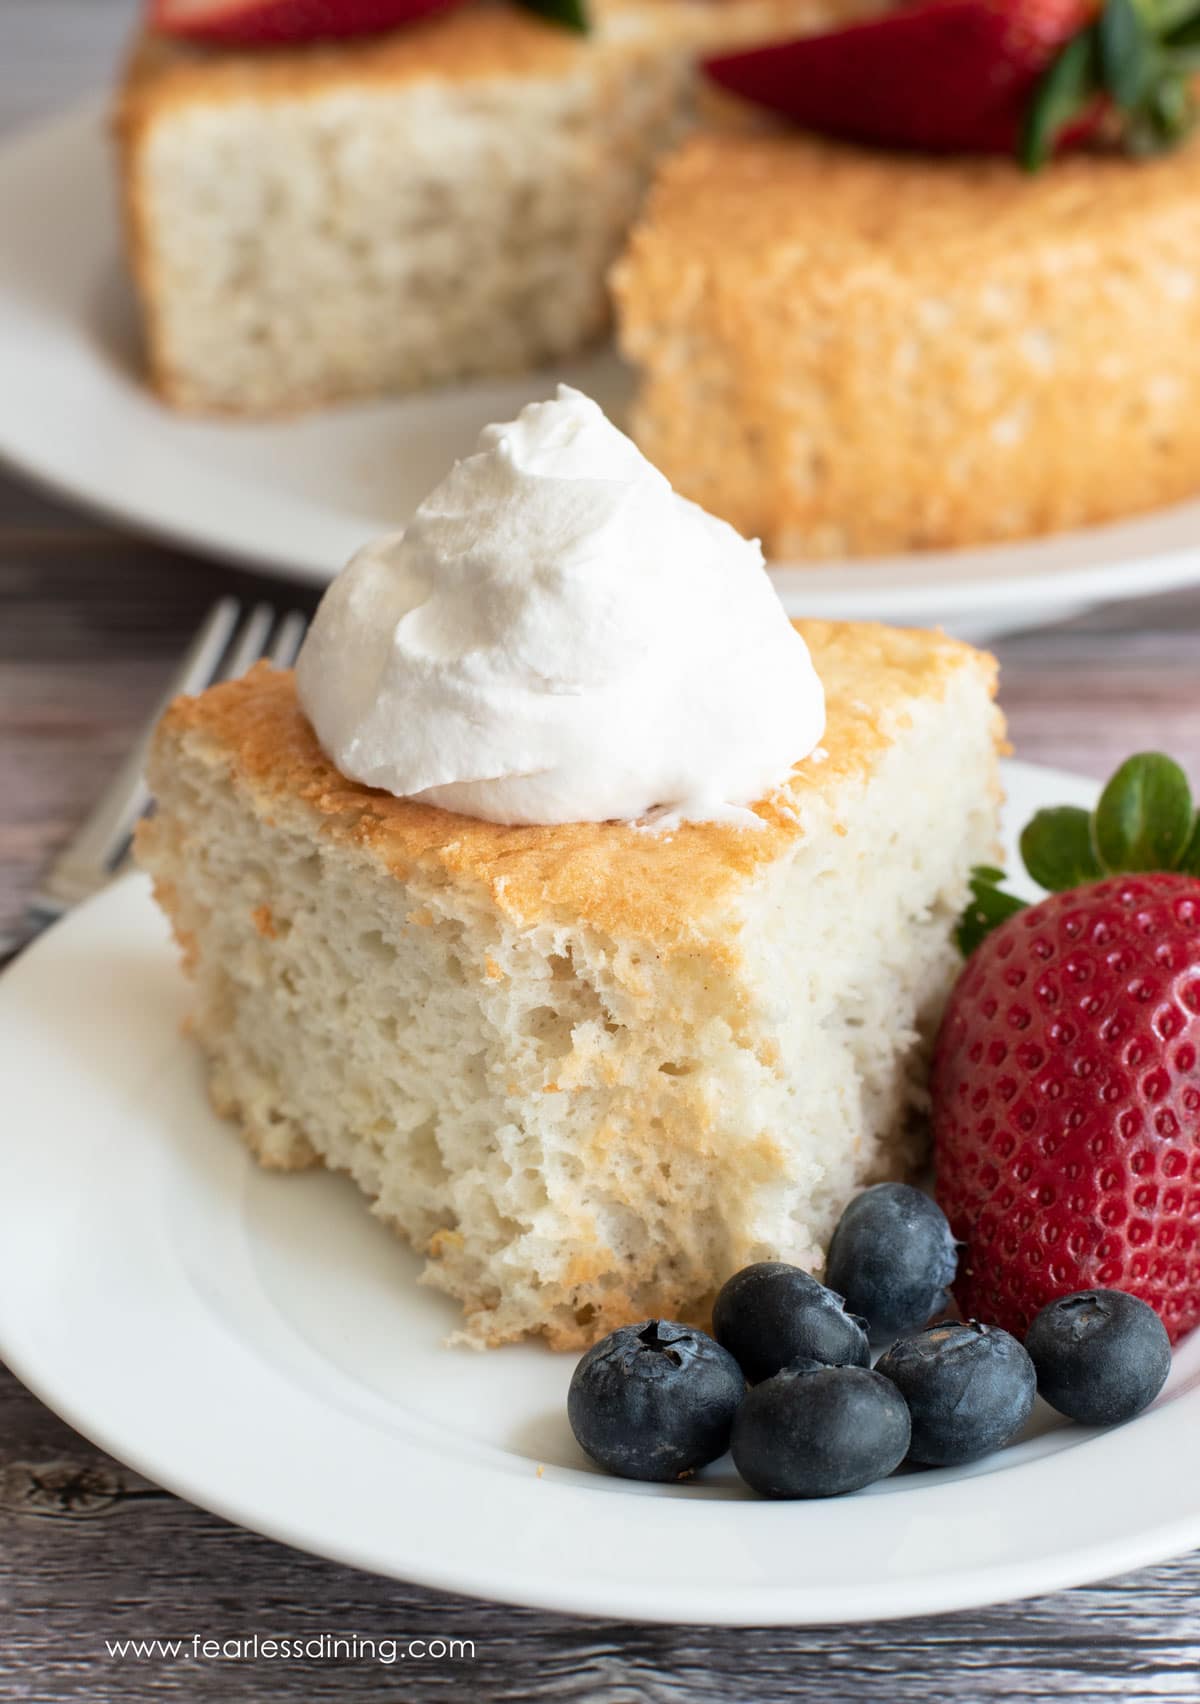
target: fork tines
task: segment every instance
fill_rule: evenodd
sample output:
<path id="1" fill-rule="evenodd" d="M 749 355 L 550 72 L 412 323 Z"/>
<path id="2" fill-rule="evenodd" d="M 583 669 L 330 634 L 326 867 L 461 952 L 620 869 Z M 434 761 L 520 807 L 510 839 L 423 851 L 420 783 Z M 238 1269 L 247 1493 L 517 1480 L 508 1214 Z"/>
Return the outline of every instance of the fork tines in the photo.
<path id="1" fill-rule="evenodd" d="M 307 629 L 307 617 L 295 610 L 280 614 L 264 601 L 245 612 L 237 599 L 226 596 L 214 604 L 126 758 L 77 834 L 49 869 L 27 912 L 32 933 L 103 886 L 127 863 L 134 829 L 151 804 L 143 773 L 153 730 L 166 705 L 179 694 L 196 694 L 215 682 L 238 678 L 262 658 L 281 668 L 293 665 Z"/>

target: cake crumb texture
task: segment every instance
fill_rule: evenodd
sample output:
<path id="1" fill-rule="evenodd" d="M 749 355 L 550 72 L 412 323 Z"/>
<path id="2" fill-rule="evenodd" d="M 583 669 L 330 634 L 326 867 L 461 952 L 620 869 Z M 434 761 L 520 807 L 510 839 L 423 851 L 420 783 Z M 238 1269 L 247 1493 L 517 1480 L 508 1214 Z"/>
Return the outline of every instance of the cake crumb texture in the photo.
<path id="1" fill-rule="evenodd" d="M 208 1056 L 212 1097 L 265 1164 L 286 1168 L 318 1161 L 351 1174 L 378 1214 L 428 1257 L 424 1278 L 462 1304 L 464 1340 L 481 1346 L 539 1333 L 556 1347 L 579 1348 L 620 1323 L 654 1314 L 704 1321 L 718 1285 L 747 1261 L 780 1256 L 817 1270 L 841 1206 L 865 1181 L 906 1174 L 917 1158 L 927 1043 L 958 963 L 950 932 L 966 898 L 969 865 L 995 856 L 999 724 L 991 659 L 934 633 L 802 623 L 830 702 L 824 762 L 806 761 L 759 811 L 761 829 L 689 823 L 667 837 L 617 823 L 510 829 L 393 798 L 343 779 L 323 755 L 296 701 L 292 675 L 268 668 L 174 705 L 159 730 L 150 773 L 159 806 L 138 841 L 196 982 L 195 1035 Z"/>

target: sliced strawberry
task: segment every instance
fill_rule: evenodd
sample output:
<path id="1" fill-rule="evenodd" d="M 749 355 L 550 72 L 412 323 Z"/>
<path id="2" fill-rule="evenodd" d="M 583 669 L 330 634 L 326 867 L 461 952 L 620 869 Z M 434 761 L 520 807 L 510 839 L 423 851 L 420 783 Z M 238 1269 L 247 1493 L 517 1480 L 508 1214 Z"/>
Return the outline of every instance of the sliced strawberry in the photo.
<path id="1" fill-rule="evenodd" d="M 1044 72 L 1064 46 L 1088 24 L 1096 9 L 1091 0 L 919 0 L 880 17 L 828 34 L 772 44 L 711 59 L 705 68 L 717 84 L 816 131 L 846 140 L 933 151 L 1013 152 L 1019 140 L 1027 107 Z"/>
<path id="2" fill-rule="evenodd" d="M 462 0 L 151 0 L 151 26 L 163 33 L 213 45 L 261 46 L 347 37 L 384 31 L 458 4 Z"/>

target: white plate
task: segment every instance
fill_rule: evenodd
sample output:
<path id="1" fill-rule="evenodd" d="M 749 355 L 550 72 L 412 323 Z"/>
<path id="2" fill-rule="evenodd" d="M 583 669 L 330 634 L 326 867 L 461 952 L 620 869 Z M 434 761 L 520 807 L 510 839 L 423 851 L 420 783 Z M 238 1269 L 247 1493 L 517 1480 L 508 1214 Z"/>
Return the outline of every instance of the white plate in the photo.
<path id="1" fill-rule="evenodd" d="M 511 416 L 525 401 L 547 394 L 560 376 L 589 391 L 620 417 L 629 378 L 610 354 L 567 362 L 553 372 L 444 390 L 402 401 L 360 405 L 267 425 L 190 420 L 159 407 L 140 382 L 136 320 L 120 255 L 109 148 L 102 120 L 93 109 L 9 143 L 0 158 L 0 455 L 52 487 L 122 521 L 218 557 L 323 585 L 363 541 L 400 523 L 455 456 L 468 452 L 482 423 Z M 778 564 L 778 587 L 791 613 L 929 624 L 938 621 L 975 639 L 1066 616 L 1095 602 L 1164 590 L 1200 579 L 1200 501 L 1133 521 L 1029 544 L 810 567 Z"/>
<path id="2" fill-rule="evenodd" d="M 1200 1544 L 1200 1495 L 1193 1442 L 1200 1424 L 1200 1332 L 1178 1354 L 1169 1387 L 1152 1412 L 1108 1434 L 1066 1426 L 1042 1409 L 1027 1439 L 969 1470 L 902 1475 L 867 1492 L 829 1503 L 777 1504 L 751 1498 L 725 1460 L 688 1487 L 646 1487 L 594 1472 L 573 1441 L 563 1408 L 573 1360 L 533 1346 L 479 1353 L 443 1347 L 457 1311 L 414 1281 L 419 1263 L 375 1221 L 349 1182 L 326 1174 L 266 1174 L 207 1106 L 199 1060 L 179 1032 L 188 994 L 143 878 L 132 877 L 85 906 L 18 962 L 0 984 L 0 1077 L 6 1092 L 0 1204 L 0 1354 L 39 1396 L 99 1445 L 193 1502 L 306 1550 L 443 1589 L 602 1616 L 738 1624 L 845 1622 L 952 1610 L 1107 1576 Z M 1094 788 L 1071 777 L 1016 764 L 1008 769 L 1012 824 L 1047 802 L 1090 802 Z"/>

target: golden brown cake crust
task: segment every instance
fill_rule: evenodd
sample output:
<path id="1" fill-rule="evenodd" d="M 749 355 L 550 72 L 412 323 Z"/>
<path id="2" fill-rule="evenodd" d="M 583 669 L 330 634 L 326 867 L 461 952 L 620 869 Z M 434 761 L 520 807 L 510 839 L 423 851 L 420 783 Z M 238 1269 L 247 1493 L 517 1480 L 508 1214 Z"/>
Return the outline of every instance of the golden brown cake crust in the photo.
<path id="1" fill-rule="evenodd" d="M 946 268 L 968 257 L 981 277 L 993 261 L 1020 263 L 1014 244 L 1048 233 L 1066 250 L 1079 243 L 1093 254 L 1104 247 L 1105 230 L 1175 204 L 1196 185 L 1200 142 L 1144 162 L 1109 153 L 1074 153 L 1032 178 L 1004 158 L 941 158 L 848 147 L 795 134 L 696 136 L 662 165 L 647 223 L 663 237 L 663 257 L 683 278 L 695 258 L 720 257 L 723 275 L 754 288 L 763 251 L 778 249 L 818 256 L 843 280 L 851 267 L 886 264 L 890 272 L 935 286 L 946 282 Z M 653 230 L 635 240 L 654 245 Z"/>
<path id="2" fill-rule="evenodd" d="M 634 434 L 676 485 L 747 532 L 760 533 L 773 555 L 839 556 L 972 544 L 1098 522 L 1177 500 L 1200 487 L 1200 138 L 1153 161 L 1078 153 L 1031 179 L 1006 159 L 940 159 L 855 149 L 792 134 L 698 136 L 665 163 L 615 279 L 622 347 L 644 372 Z"/>
<path id="3" fill-rule="evenodd" d="M 650 939 L 664 953 L 683 951 L 703 939 L 711 952 L 729 927 L 720 915 L 722 898 L 804 832 L 797 818 L 807 795 L 831 793 L 848 780 L 868 777 L 882 750 L 891 744 L 912 698 L 941 697 L 959 669 L 979 667 L 994 693 L 995 660 L 939 633 L 863 624 L 798 622 L 825 686 L 828 712 L 822 759 L 804 761 L 776 794 L 755 807 L 761 830 L 711 823 L 687 823 L 667 837 L 617 823 L 514 828 L 461 816 L 372 789 L 343 777 L 322 751 L 299 705 L 292 674 L 261 663 L 241 680 L 216 686 L 199 697 L 176 699 L 163 721 L 163 738 L 197 729 L 233 761 L 234 779 L 252 787 L 268 809 L 273 798 L 303 801 L 324 817 L 327 833 L 366 846 L 401 878 L 417 868 L 438 878 L 478 882 L 506 916 L 525 924 L 559 916 L 609 933 Z"/>

